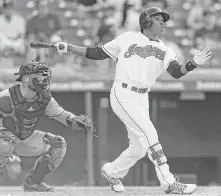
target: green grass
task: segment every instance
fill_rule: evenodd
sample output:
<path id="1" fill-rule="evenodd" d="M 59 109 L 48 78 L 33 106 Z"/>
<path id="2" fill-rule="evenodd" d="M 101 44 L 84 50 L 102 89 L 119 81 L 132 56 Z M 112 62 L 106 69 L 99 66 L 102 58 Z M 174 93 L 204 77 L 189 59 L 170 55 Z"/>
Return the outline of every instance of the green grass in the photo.
<path id="1" fill-rule="evenodd" d="M 51 193 L 24 193 L 21 187 L 0 187 L 0 196 L 162 196 L 166 196 L 163 192 L 163 190 L 159 187 L 125 187 L 126 189 L 124 193 L 116 193 L 112 191 L 109 187 L 57 187 L 55 188 L 55 192 Z M 196 191 L 195 192 L 190 195 L 192 196 L 221 196 L 221 187 L 197 187 Z M 168 194 L 168 196 L 172 196 L 173 195 L 175 196 L 174 194 Z"/>

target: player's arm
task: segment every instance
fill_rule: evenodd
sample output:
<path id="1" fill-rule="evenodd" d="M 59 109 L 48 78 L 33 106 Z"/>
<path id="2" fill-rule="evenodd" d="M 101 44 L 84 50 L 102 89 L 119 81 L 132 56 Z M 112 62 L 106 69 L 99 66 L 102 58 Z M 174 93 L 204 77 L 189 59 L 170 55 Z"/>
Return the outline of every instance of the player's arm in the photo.
<path id="1" fill-rule="evenodd" d="M 118 56 L 120 52 L 122 43 L 127 39 L 128 33 L 123 33 L 125 34 L 122 34 L 113 40 L 107 43 L 100 47 L 86 47 L 78 46 L 68 43 L 63 42 L 59 42 L 55 44 L 57 50 L 60 54 L 65 53 L 72 52 L 70 53 L 76 54 L 83 57 L 94 60 L 103 60 L 109 58 L 113 58 L 111 59 L 117 60 Z"/>
<path id="2" fill-rule="evenodd" d="M 183 64 L 181 64 L 176 60 L 170 60 L 168 64 L 167 71 L 171 76 L 177 79 L 178 79 L 185 75 L 189 72 L 193 70 L 197 67 L 205 64 L 211 57 L 211 52 L 209 48 L 205 48 L 204 50 L 200 51 L 196 51 L 192 60 Z"/>
<path id="3" fill-rule="evenodd" d="M 51 119 L 53 119 L 61 123 L 66 126 L 71 126 L 71 125 L 68 120 L 68 119 L 73 118 L 75 118 L 75 115 L 72 113 L 68 111 L 67 111 L 61 107 L 53 97 L 52 97 L 49 103 L 46 108 L 45 112 L 45 116 L 46 115 Z"/>
<path id="4" fill-rule="evenodd" d="M 194 61 L 194 60 L 189 61 L 184 64 L 180 64 L 177 60 L 174 60 L 170 62 L 168 68 L 167 67 L 167 72 L 174 78 L 178 79 L 185 75 L 189 72 L 193 70 L 197 67 L 197 65 Z"/>
<path id="5" fill-rule="evenodd" d="M 84 57 L 89 59 L 96 60 L 103 60 L 111 57 L 105 53 L 102 47 L 82 47 L 71 44 L 68 44 L 68 46 L 67 51 Z"/>
<path id="6" fill-rule="evenodd" d="M 82 130 L 86 131 L 86 134 L 87 136 L 92 134 L 94 135 L 93 131 L 94 132 L 95 131 L 92 120 L 86 115 L 83 115 L 77 116 L 70 112 L 65 110 L 57 103 L 53 97 L 52 97 L 49 103 L 46 108 L 45 113 L 50 119 L 53 119 L 61 123 L 66 126 L 70 127 L 73 130 Z"/>

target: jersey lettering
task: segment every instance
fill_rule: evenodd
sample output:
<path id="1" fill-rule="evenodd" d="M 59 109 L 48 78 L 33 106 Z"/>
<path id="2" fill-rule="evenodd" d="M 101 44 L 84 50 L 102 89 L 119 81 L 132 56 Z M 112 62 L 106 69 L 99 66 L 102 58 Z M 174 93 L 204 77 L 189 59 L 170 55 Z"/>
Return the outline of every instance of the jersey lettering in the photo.
<path id="1" fill-rule="evenodd" d="M 144 46 L 146 47 L 137 46 L 137 44 L 132 44 L 134 45 L 129 46 L 127 53 L 126 51 L 124 55 L 125 58 L 129 58 L 133 55 L 137 55 L 145 59 L 146 58 L 152 56 L 153 56 L 158 59 L 160 60 L 164 60 L 164 59 L 166 52 L 167 51 L 164 51 L 155 46 L 150 45 Z"/>

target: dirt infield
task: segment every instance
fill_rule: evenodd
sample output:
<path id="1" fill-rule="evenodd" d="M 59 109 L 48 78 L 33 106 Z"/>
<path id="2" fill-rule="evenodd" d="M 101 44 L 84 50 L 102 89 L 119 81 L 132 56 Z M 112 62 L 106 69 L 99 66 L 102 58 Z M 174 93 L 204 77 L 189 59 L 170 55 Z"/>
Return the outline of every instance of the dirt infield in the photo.
<path id="1" fill-rule="evenodd" d="M 166 196 L 160 187 L 125 187 L 126 189 L 124 193 L 116 193 L 112 191 L 111 191 L 109 187 L 55 187 L 55 192 L 51 193 L 27 193 L 23 191 L 21 187 L 0 187 L 0 196 L 119 196 Z M 198 187 L 194 193 L 190 195 L 192 196 L 221 196 L 221 187 Z M 172 194 L 168 194 L 168 196 L 179 196 L 176 194 L 177 195 Z"/>

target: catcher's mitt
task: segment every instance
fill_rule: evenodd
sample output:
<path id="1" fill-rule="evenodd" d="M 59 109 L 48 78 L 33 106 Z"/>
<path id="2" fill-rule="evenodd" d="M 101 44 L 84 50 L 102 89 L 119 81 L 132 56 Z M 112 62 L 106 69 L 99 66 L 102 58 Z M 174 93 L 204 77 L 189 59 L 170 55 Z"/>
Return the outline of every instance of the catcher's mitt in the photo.
<path id="1" fill-rule="evenodd" d="M 86 132 L 86 137 L 88 138 L 92 136 L 97 137 L 95 134 L 96 130 L 94 126 L 94 124 L 91 118 L 87 115 L 79 115 L 81 116 L 76 116 L 76 117 L 72 119 L 72 129 L 75 130 L 80 130 L 84 129 Z"/>

